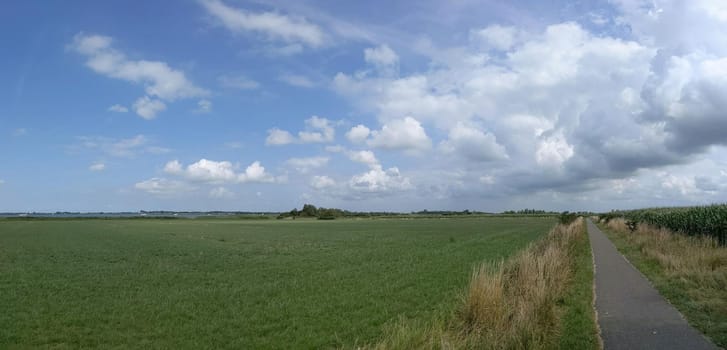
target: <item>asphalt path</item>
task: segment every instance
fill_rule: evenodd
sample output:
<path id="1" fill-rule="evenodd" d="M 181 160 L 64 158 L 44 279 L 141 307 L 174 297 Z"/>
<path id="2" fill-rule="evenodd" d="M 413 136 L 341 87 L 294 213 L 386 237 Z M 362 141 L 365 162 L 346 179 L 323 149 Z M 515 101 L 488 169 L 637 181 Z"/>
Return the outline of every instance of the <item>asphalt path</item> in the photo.
<path id="1" fill-rule="evenodd" d="M 664 299 L 642 274 L 631 265 L 625 257 L 620 254 L 612 243 L 589 219 L 587 225 L 595 263 L 595 275 L 596 309 L 605 350 L 628 349 L 658 349 L 662 350 L 677 349 L 695 349 L 719 349 L 698 331 L 689 325 L 683 316 L 670 304 Z"/>

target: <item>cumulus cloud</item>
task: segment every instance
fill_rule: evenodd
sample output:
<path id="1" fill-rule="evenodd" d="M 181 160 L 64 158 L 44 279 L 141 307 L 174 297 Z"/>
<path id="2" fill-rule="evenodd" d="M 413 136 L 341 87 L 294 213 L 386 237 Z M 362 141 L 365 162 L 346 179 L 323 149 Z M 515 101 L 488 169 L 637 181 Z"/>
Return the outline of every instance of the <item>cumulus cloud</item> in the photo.
<path id="1" fill-rule="evenodd" d="M 166 104 L 160 100 L 154 99 L 150 99 L 147 95 L 136 100 L 132 106 L 134 110 L 138 115 L 147 120 L 154 119 L 159 112 L 166 110 Z"/>
<path id="2" fill-rule="evenodd" d="M 259 34 L 270 40 L 279 41 L 286 43 L 299 43 L 311 47 L 319 47 L 324 44 L 325 36 L 322 30 L 316 25 L 311 23 L 304 18 L 285 15 L 274 12 L 254 12 L 230 6 L 219 0 L 200 0 L 199 2 L 209 14 L 230 31 L 234 33 L 254 33 Z"/>
<path id="3" fill-rule="evenodd" d="M 235 196 L 234 192 L 233 192 L 228 189 L 224 187 L 216 187 L 211 189 L 209 193 L 209 197 L 217 199 L 230 199 L 235 197 Z"/>
<path id="4" fill-rule="evenodd" d="M 124 106 L 117 104 L 113 105 L 108 108 L 108 111 L 113 112 L 122 113 L 126 113 L 128 112 L 128 108 Z"/>
<path id="5" fill-rule="evenodd" d="M 306 76 L 294 74 L 284 74 L 279 76 L 279 80 L 287 84 L 292 86 L 306 88 L 310 88 L 315 87 L 316 84 L 310 79 Z"/>
<path id="6" fill-rule="evenodd" d="M 333 142 L 335 135 L 335 131 L 329 120 L 315 116 L 313 116 L 305 121 L 306 127 L 306 131 L 302 131 L 297 134 L 302 143 L 318 143 Z"/>
<path id="7" fill-rule="evenodd" d="M 374 113 L 383 125 L 381 130 L 371 132 L 365 142 L 371 147 L 399 150 L 427 149 L 431 142 L 424 128 L 433 127 L 448 137 L 439 142 L 439 149 L 446 155 L 455 155 L 439 165 L 463 171 L 476 182 L 484 168 L 475 163 L 508 160 L 486 170 L 498 179 L 496 190 L 504 193 L 573 188 L 607 177 L 619 178 L 641 168 L 645 159 L 652 158 L 655 164 L 670 164 L 683 158 L 668 146 L 671 129 L 646 120 L 644 109 L 648 107 L 639 92 L 651 75 L 650 67 L 657 50 L 644 43 L 589 33 L 578 24 L 569 22 L 547 26 L 542 32 L 525 32 L 518 28 L 493 26 L 470 33 L 471 43 L 464 47 L 440 48 L 428 70 L 403 76 L 373 75 L 369 72 L 339 73 L 334 77 L 333 88 L 365 112 Z M 644 150 L 643 159 L 623 159 L 624 155 L 634 156 L 635 152 L 622 152 L 633 146 Z M 627 125 L 616 132 L 606 125 Z M 541 177 L 541 169 L 558 170 Z M 491 56 L 487 53 L 496 49 L 505 53 Z M 682 134 L 688 129 L 680 128 Z"/>
<path id="8" fill-rule="evenodd" d="M 383 125 L 380 130 L 371 131 L 371 137 L 367 142 L 369 146 L 379 148 L 391 150 L 414 151 L 414 152 L 429 149 L 431 146 L 431 142 L 420 122 L 410 116 L 405 118 L 391 121 Z"/>
<path id="9" fill-rule="evenodd" d="M 166 108 L 163 102 L 159 100 L 172 101 L 179 99 L 207 96 L 210 92 L 193 84 L 182 71 L 171 68 L 166 62 L 128 59 L 124 53 L 112 47 L 113 38 L 106 36 L 82 33 L 78 33 L 69 47 L 71 49 L 87 58 L 86 66 L 97 73 L 112 78 L 119 79 L 143 85 L 145 89 L 146 96 L 138 99 L 134 105 L 134 110 L 145 119 L 151 119 L 159 112 Z"/>
<path id="10" fill-rule="evenodd" d="M 513 46 L 519 42 L 523 33 L 516 28 L 511 26 L 503 26 L 495 24 L 482 29 L 474 30 L 470 31 L 470 39 L 477 43 L 483 44 L 485 48 L 491 48 L 496 50 L 505 51 L 510 50 Z"/>
<path id="11" fill-rule="evenodd" d="M 572 157 L 574 153 L 574 148 L 566 141 L 562 135 L 558 135 L 541 140 L 535 154 L 535 158 L 537 163 L 545 167 L 552 168 L 557 168 L 561 167 L 563 163 Z"/>
<path id="12" fill-rule="evenodd" d="M 147 180 L 136 183 L 134 187 L 139 190 L 155 195 L 166 196 L 175 195 L 191 191 L 195 188 L 183 182 L 169 179 L 155 177 Z"/>
<path id="13" fill-rule="evenodd" d="M 360 151 L 349 151 L 348 154 L 349 159 L 355 162 L 366 164 L 370 167 L 374 167 L 379 166 L 379 162 L 375 155 L 372 151 L 364 150 Z"/>
<path id="14" fill-rule="evenodd" d="M 314 189 L 321 190 L 328 188 L 330 188 L 336 186 L 336 182 L 334 180 L 327 176 L 323 175 L 324 176 L 314 176 L 312 177 L 310 182 L 310 186 L 314 188 Z"/>
<path id="15" fill-rule="evenodd" d="M 482 131 L 474 127 L 470 127 L 466 126 L 462 123 L 457 123 L 449 132 L 448 139 L 441 142 L 440 147 L 445 153 L 461 155 L 468 160 L 473 161 L 489 161 L 507 159 L 507 153 L 504 147 L 497 143 L 497 139 L 493 134 Z"/>
<path id="16" fill-rule="evenodd" d="M 296 139 L 290 132 L 276 128 L 268 130 L 268 135 L 266 139 L 266 145 L 273 145 L 273 146 L 290 144 L 296 142 Z"/>
<path id="17" fill-rule="evenodd" d="M 197 110 L 196 108 L 195 112 L 200 113 L 208 113 L 212 111 L 212 102 L 208 100 L 204 99 L 199 101 L 198 100 L 197 106 L 198 104 Z"/>
<path id="18" fill-rule="evenodd" d="M 324 166 L 328 163 L 329 159 L 328 157 L 308 157 L 306 158 L 291 158 L 285 161 L 286 165 L 292 168 L 301 173 L 307 173 L 314 169 L 320 168 Z"/>
<path id="19" fill-rule="evenodd" d="M 381 74 L 388 75 L 392 75 L 398 72 L 399 56 L 386 44 L 376 47 L 364 49 L 364 58 L 367 63 L 375 67 Z"/>
<path id="20" fill-rule="evenodd" d="M 106 167 L 104 163 L 100 162 L 98 162 L 89 166 L 89 170 L 92 171 L 97 172 L 105 170 Z"/>
<path id="21" fill-rule="evenodd" d="M 264 168 L 258 160 L 247 166 L 243 172 L 237 172 L 238 166 L 228 161 L 216 161 L 204 159 L 200 160 L 185 167 L 177 160 L 172 160 L 165 165 L 164 170 L 167 174 L 181 176 L 191 181 L 216 184 L 229 183 L 263 182 L 274 182 L 275 178 L 266 172 Z"/>
<path id="22" fill-rule="evenodd" d="M 218 83 L 222 86 L 226 88 L 238 89 L 243 90 L 254 90 L 260 88 L 260 83 L 247 77 L 243 75 L 223 75 L 218 77 Z"/>
<path id="23" fill-rule="evenodd" d="M 401 175 L 398 168 L 394 167 L 385 170 L 380 167 L 374 167 L 367 172 L 352 177 L 349 183 L 351 189 L 361 194 L 366 194 L 389 195 L 399 192 L 412 189 L 413 187 L 410 181 L 407 177 Z"/>
<path id="24" fill-rule="evenodd" d="M 70 152 L 88 151 L 95 151 L 109 156 L 131 158 L 141 154 L 162 154 L 170 152 L 167 148 L 154 146 L 152 141 L 145 135 L 140 134 L 132 137 L 119 139 L 97 136 L 84 136 L 78 137 L 78 143 L 67 147 Z"/>
<path id="25" fill-rule="evenodd" d="M 335 130 L 333 125 L 328 119 L 315 116 L 305 120 L 305 130 L 298 132 L 297 137 L 293 136 L 290 132 L 276 128 L 268 129 L 268 136 L 266 139 L 266 145 L 270 145 L 274 146 L 285 145 L 293 143 L 329 143 L 334 141 L 335 137 Z"/>
<path id="26" fill-rule="evenodd" d="M 359 144 L 364 142 L 369 136 L 371 132 L 369 128 L 363 125 L 359 124 L 359 125 L 353 127 L 345 134 L 348 140 L 353 143 Z"/>

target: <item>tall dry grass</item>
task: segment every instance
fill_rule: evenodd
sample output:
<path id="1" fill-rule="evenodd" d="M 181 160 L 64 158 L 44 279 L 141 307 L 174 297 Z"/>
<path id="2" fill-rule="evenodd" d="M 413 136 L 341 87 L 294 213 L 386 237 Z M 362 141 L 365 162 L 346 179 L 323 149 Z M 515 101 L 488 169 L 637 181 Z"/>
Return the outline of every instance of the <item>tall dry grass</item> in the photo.
<path id="1" fill-rule="evenodd" d="M 674 233 L 666 229 L 653 227 L 645 224 L 639 224 L 632 234 L 628 228 L 624 219 L 612 219 L 607 224 L 608 228 L 620 234 L 646 257 L 658 263 L 670 277 L 693 280 L 703 287 L 723 290 L 727 289 L 727 247 L 720 247 L 716 239 L 704 236 L 688 236 Z"/>
<path id="2" fill-rule="evenodd" d="M 559 334 L 559 304 L 563 299 L 572 274 L 573 250 L 578 239 L 585 239 L 584 219 L 579 219 L 568 225 L 558 225 L 543 239 L 536 242 L 512 258 L 494 265 L 483 264 L 474 269 L 469 285 L 463 294 L 460 306 L 453 315 L 438 318 L 427 324 L 412 325 L 406 322 L 400 322 L 385 335 L 382 341 L 369 348 L 376 349 L 534 349 L 554 348 Z"/>

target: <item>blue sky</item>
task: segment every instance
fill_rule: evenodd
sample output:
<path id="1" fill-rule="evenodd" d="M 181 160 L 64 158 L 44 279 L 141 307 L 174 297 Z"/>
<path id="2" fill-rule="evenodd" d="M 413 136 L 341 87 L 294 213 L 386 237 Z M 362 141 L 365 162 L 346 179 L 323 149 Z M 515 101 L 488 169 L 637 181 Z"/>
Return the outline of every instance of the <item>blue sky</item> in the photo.
<path id="1" fill-rule="evenodd" d="M 3 44 L 0 95 L 0 211 L 287 210 L 305 203 L 356 210 L 470 209 L 492 211 L 525 208 L 588 210 L 725 202 L 727 181 L 727 4 L 721 0 L 497 1 L 338 2 L 202 0 L 167 2 L 118 1 L 6 2 L 0 6 L 0 40 Z"/>

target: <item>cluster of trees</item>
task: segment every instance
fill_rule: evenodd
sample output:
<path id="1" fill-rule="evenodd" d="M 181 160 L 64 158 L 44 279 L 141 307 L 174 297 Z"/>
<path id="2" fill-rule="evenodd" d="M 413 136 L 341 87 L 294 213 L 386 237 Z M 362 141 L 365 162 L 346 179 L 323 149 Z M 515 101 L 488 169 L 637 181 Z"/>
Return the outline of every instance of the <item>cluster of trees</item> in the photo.
<path id="1" fill-rule="evenodd" d="M 530 215 L 534 215 L 553 214 L 557 214 L 557 212 L 547 211 L 543 210 L 529 209 L 523 209 L 516 211 L 512 210 L 504 211 L 503 214 L 511 214 Z"/>
<path id="2" fill-rule="evenodd" d="M 279 219 L 304 217 L 305 218 L 317 218 L 321 220 L 329 220 L 342 217 L 355 217 L 359 218 L 382 217 L 400 216 L 400 213 L 386 212 L 356 212 L 335 208 L 331 208 L 317 207 L 311 204 L 304 204 L 301 210 L 295 208 L 288 212 L 280 213 L 277 218 Z"/>
<path id="3" fill-rule="evenodd" d="M 424 209 L 426 210 L 424 210 L 416 212 L 412 212 L 412 214 L 419 215 L 431 215 L 440 216 L 461 215 L 485 214 L 486 213 L 475 211 L 466 210 L 460 211 L 451 211 L 437 210 L 433 211 Z"/>
<path id="4" fill-rule="evenodd" d="M 305 204 L 299 211 L 296 207 L 290 211 L 286 213 L 281 213 L 278 217 L 278 219 L 281 219 L 289 217 L 295 218 L 300 217 L 312 218 L 314 217 L 323 220 L 329 220 L 334 219 L 339 217 L 350 216 L 354 216 L 353 213 L 343 210 L 335 208 L 318 208 L 311 204 Z"/>

